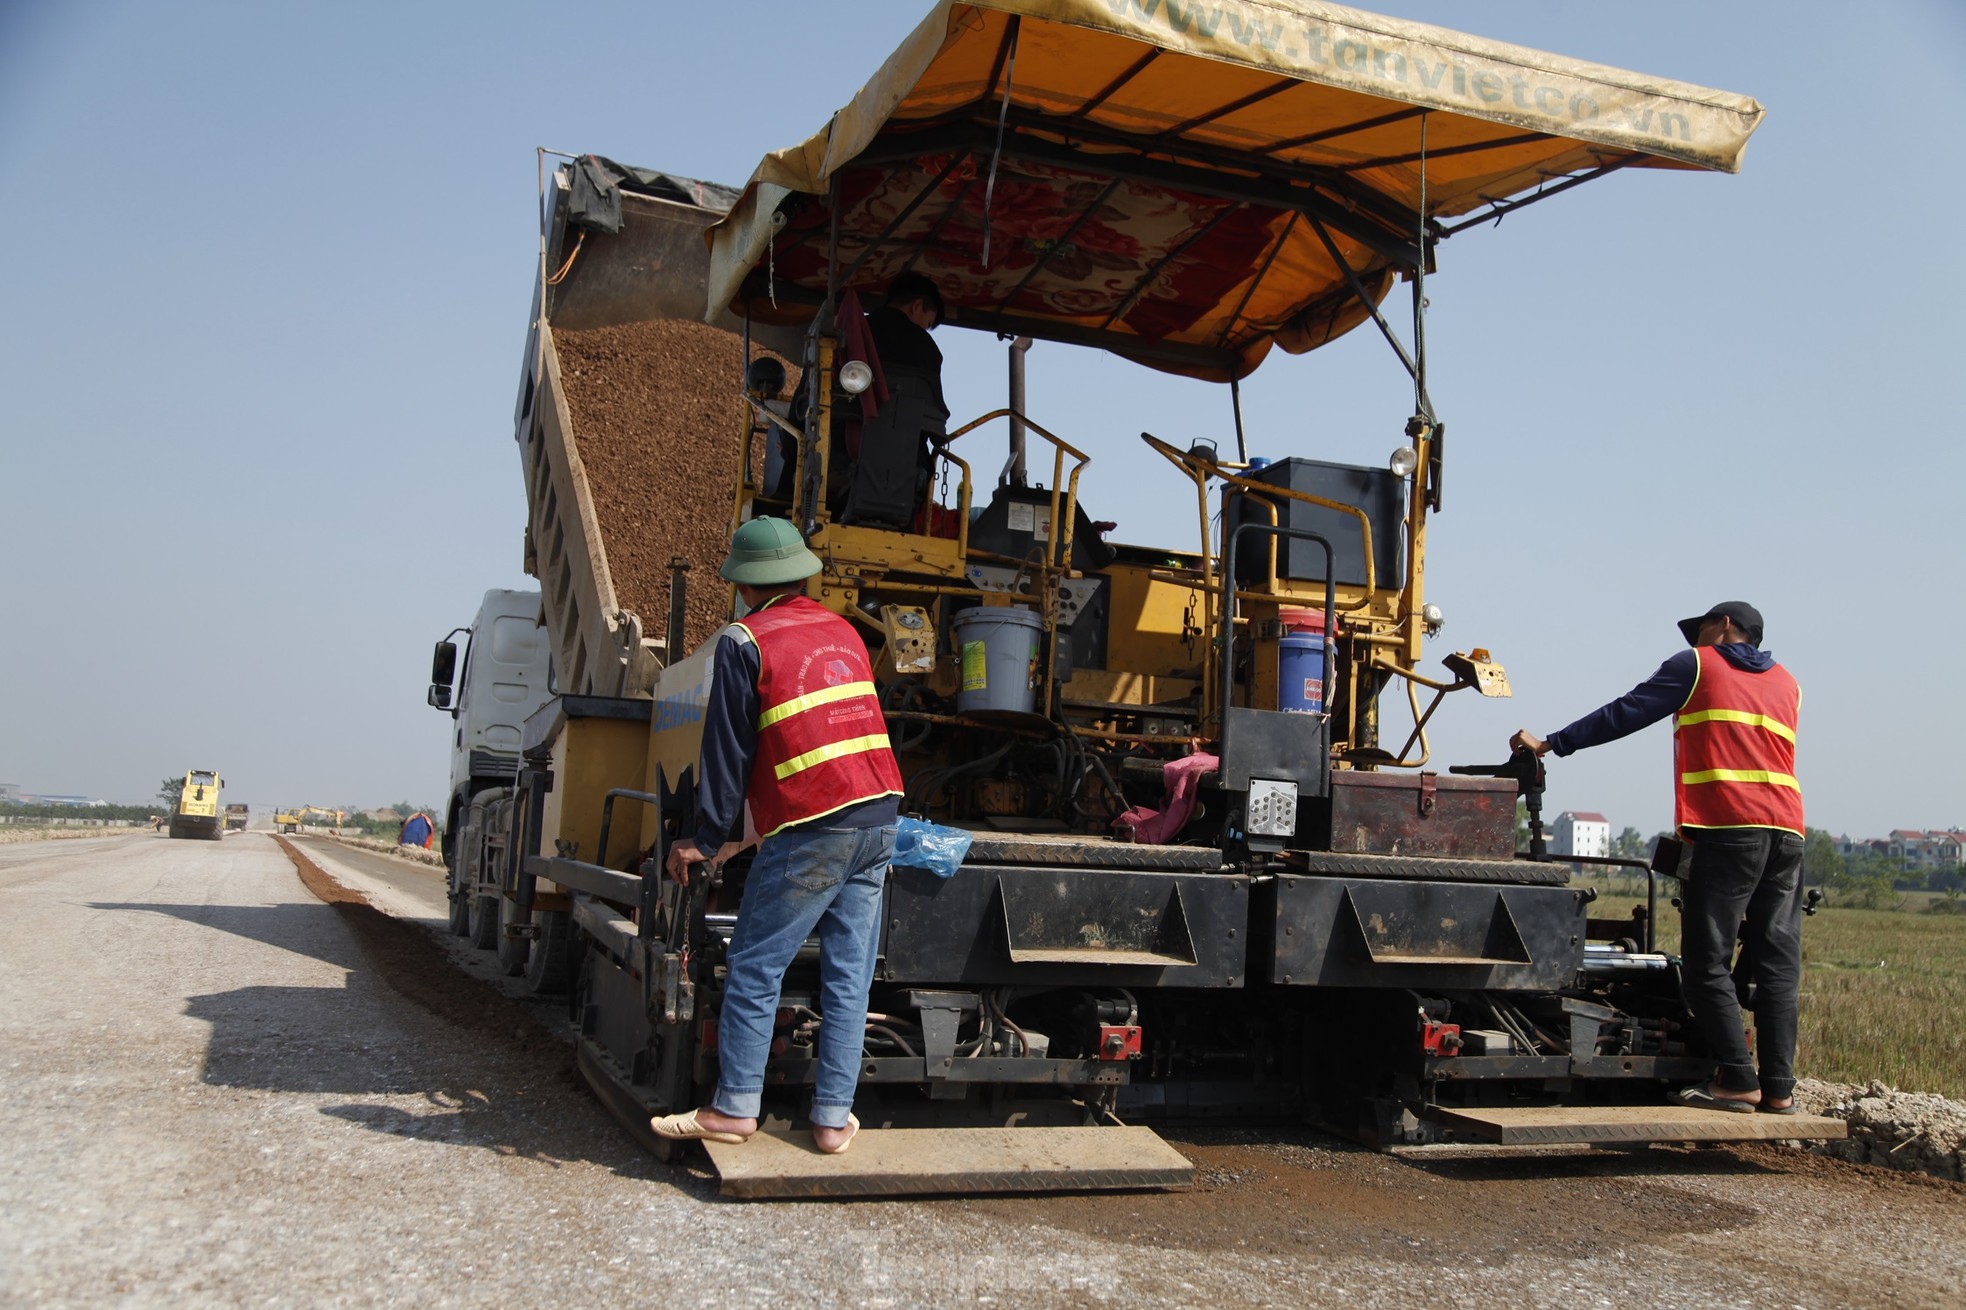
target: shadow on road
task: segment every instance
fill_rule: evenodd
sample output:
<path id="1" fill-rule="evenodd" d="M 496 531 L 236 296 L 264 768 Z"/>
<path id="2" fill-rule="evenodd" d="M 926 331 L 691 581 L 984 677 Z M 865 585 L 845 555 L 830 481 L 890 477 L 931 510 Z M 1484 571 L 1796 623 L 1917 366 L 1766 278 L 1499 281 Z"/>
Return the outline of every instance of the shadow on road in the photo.
<path id="1" fill-rule="evenodd" d="M 362 953 L 355 938 L 333 929 L 333 916 L 324 905 L 302 903 L 246 905 L 124 902 L 88 902 L 90 910 L 151 913 L 210 928 L 352 970 L 358 967 Z"/>
<path id="2" fill-rule="evenodd" d="M 321 1113 L 382 1134 L 431 1140 L 552 1164 L 587 1162 L 620 1174 L 708 1197 L 716 1187 L 705 1172 L 662 1165 L 628 1139 L 577 1078 L 569 1045 L 537 1020 L 524 1004 L 455 969 L 432 934 L 355 899 L 324 905 L 235 906 L 99 903 L 90 908 L 162 914 L 316 959 L 344 970 L 345 986 L 252 986 L 185 997 L 185 1014 L 211 1025 L 202 1078 L 207 1084 L 266 1092 L 350 1098 L 321 1108 Z M 415 1003 L 415 1012 L 392 1008 L 395 996 Z"/>
<path id="3" fill-rule="evenodd" d="M 1693 1176 L 1755 1176 L 1781 1172 L 1756 1161 L 1745 1159 L 1726 1146 L 1702 1147 L 1660 1143 L 1647 1149 L 1596 1149 L 1564 1154 L 1508 1155 L 1502 1153 L 1433 1157 L 1409 1154 L 1398 1157 L 1405 1165 L 1440 1179 L 1473 1182 L 1508 1180 L 1527 1181 L 1552 1181 L 1601 1178 L 1630 1179 L 1643 1178 L 1664 1179 Z"/>

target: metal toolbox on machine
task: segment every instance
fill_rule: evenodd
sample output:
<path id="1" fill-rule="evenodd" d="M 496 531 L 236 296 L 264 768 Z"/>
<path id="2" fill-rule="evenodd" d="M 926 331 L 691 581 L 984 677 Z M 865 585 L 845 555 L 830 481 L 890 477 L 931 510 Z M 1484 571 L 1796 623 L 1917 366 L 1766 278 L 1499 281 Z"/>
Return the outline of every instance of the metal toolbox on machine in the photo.
<path id="1" fill-rule="evenodd" d="M 1339 770 L 1331 774 L 1329 851 L 1353 853 L 1497 860 L 1512 860 L 1515 853 L 1516 785 L 1509 779 Z"/>

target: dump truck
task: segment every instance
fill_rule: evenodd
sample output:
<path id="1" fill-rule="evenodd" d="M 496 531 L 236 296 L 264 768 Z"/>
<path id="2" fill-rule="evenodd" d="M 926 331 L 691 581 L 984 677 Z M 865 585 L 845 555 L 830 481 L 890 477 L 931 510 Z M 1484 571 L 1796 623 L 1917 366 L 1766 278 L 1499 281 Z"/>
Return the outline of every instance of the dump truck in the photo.
<path id="1" fill-rule="evenodd" d="M 224 826 L 226 832 L 245 831 L 249 827 L 250 807 L 243 803 L 226 804 Z"/>
<path id="2" fill-rule="evenodd" d="M 178 800 L 169 819 L 168 835 L 173 838 L 221 839 L 223 828 L 220 805 L 221 778 L 212 770 L 191 769 L 185 776 Z"/>
<path id="3" fill-rule="evenodd" d="M 714 1084 L 721 962 L 734 930 L 749 855 L 680 886 L 661 876 L 668 844 L 693 835 L 694 775 L 714 643 L 686 635 L 687 571 L 715 564 L 726 534 L 695 543 L 672 576 L 667 629 L 609 599 L 610 539 L 582 455 L 608 420 L 593 395 L 648 387 L 565 358 L 579 333 L 683 320 L 723 325 L 736 340 L 718 362 L 739 420 L 686 435 L 724 458 L 726 529 L 760 514 L 789 518 L 824 564 L 808 592 L 864 634 L 911 814 L 970 838 L 952 876 L 897 865 L 889 875 L 859 1104 L 870 1131 L 843 1162 L 751 1144 L 709 1148 L 732 1194 L 1154 1185 L 1184 1178 L 1151 1144 L 1103 1135 L 1200 1120 L 1319 1122 L 1370 1143 L 1615 1143 L 1841 1135 L 1835 1121 L 1719 1114 L 1666 1105 L 1672 1087 L 1712 1076 L 1651 915 L 1603 920 L 1540 839 L 1543 774 L 1533 755 L 1441 769 L 1426 731 L 1447 696 L 1507 696 L 1507 673 L 1483 648 L 1429 652 L 1442 624 L 1425 591 L 1427 522 L 1443 508 L 1448 425 L 1429 392 L 1425 302 L 1447 240 L 1612 173 L 1662 168 L 1734 172 L 1763 111 L 1752 99 L 1305 0 L 1212 6 L 1205 26 L 1168 7 L 1088 0 L 938 3 L 845 109 L 808 141 L 767 157 L 737 191 L 585 156 L 543 173 L 541 258 L 515 416 L 554 691 L 524 724 L 492 885 L 513 950 L 556 955 L 533 975 L 566 980 L 581 1072 L 632 1134 L 668 1159 L 648 1117 L 698 1104 Z M 1411 383 L 1386 399 L 1398 448 L 1371 468 L 1291 452 L 1292 434 L 1244 432 L 1239 387 L 1365 325 L 1383 334 Z M 1019 370 L 1033 342 L 1044 352 L 1099 349 L 1213 390 L 1236 447 L 1166 431 L 1098 445 L 1027 411 Z M 856 315 L 904 270 L 937 283 L 952 326 L 1009 341 L 1006 404 L 981 416 L 928 422 L 898 370 L 872 368 Z M 1195 507 L 1186 540 L 1107 541 L 1094 456 L 1161 470 Z M 767 1081 L 773 1114 L 795 1119 L 823 1023 L 813 948 L 786 978 Z M 1518 800 L 1532 817 L 1529 850 L 1515 843 Z M 681 458 L 682 440 L 642 458 Z"/>

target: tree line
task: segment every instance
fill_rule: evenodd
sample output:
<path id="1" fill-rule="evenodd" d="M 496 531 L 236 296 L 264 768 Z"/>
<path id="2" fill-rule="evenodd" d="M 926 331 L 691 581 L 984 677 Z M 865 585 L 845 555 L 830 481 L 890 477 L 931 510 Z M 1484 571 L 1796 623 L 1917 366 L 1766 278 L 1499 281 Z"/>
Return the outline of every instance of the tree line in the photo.
<path id="1" fill-rule="evenodd" d="M 1966 904 L 1966 867 L 1958 864 L 1937 868 L 1917 868 L 1905 859 L 1866 852 L 1847 855 L 1838 850 L 1836 838 L 1825 830 L 1810 828 L 1805 831 L 1803 885 L 1821 888 L 1839 902 L 1871 909 L 1889 907 L 1898 894 L 1908 892 L 1937 892 L 1944 896 L 1948 905 Z M 1609 841 L 1610 857 L 1650 862 L 1660 841 L 1674 836 L 1669 832 L 1655 833 L 1649 838 L 1629 825 Z M 1616 889 L 1635 894 L 1642 892 L 1646 876 L 1641 871 L 1609 868 L 1596 872 Z M 1517 849 L 1527 849 L 1528 835 L 1525 806 L 1518 801 Z"/>
<path id="2" fill-rule="evenodd" d="M 143 821 L 169 811 L 154 805 L 89 805 L 0 802 L 0 816 L 16 818 L 115 820 L 120 821 Z"/>

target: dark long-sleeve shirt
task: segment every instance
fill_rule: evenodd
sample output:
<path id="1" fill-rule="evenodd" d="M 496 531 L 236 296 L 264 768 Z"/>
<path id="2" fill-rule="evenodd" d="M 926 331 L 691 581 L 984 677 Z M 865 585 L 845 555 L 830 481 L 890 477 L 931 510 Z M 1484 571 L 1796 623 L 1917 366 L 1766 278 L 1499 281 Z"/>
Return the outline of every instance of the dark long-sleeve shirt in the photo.
<path id="1" fill-rule="evenodd" d="M 897 310 L 884 306 L 866 315 L 866 322 L 884 368 L 895 367 L 916 371 L 932 384 L 933 400 L 946 418 L 949 411 L 942 389 L 941 376 L 943 357 L 930 332 L 916 324 Z"/>
<path id="2" fill-rule="evenodd" d="M 727 630 L 719 638 L 714 657 L 711 691 L 705 711 L 699 761 L 695 844 L 711 857 L 722 844 L 742 838 L 745 795 L 757 746 L 759 654 L 756 645 L 740 633 Z M 891 796 L 870 800 L 815 820 L 833 828 L 877 827 L 895 822 L 899 798 Z"/>
<path id="3" fill-rule="evenodd" d="M 1620 739 L 1672 715 L 1684 704 L 1696 685 L 1699 665 L 1697 651 L 1690 648 L 1671 655 L 1654 674 L 1625 695 L 1576 720 L 1546 739 L 1553 753 L 1562 756 Z M 1729 643 L 1716 648 L 1728 661 L 1745 670 L 1760 672 L 1774 666 L 1772 656 L 1746 643 Z"/>

